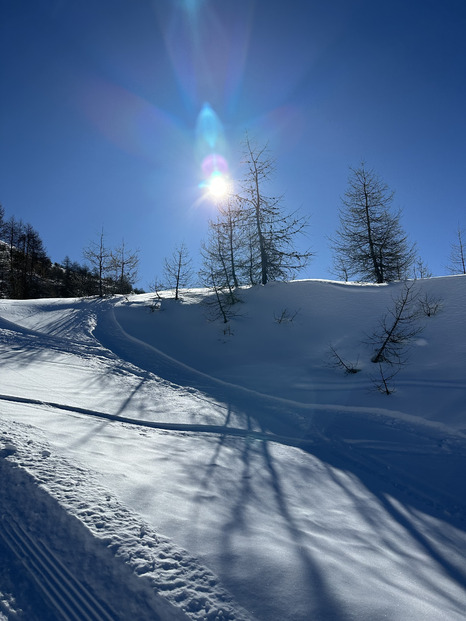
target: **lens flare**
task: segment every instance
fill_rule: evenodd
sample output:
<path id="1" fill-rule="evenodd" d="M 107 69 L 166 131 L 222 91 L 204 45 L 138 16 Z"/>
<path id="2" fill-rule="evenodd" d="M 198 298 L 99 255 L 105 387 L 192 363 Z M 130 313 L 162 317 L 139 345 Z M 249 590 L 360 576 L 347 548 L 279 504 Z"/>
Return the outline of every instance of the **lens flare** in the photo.
<path id="1" fill-rule="evenodd" d="M 205 103 L 198 116 L 196 126 L 197 144 L 198 154 L 200 159 L 202 176 L 203 180 L 200 184 L 200 188 L 206 188 L 208 195 L 215 198 L 219 198 L 226 195 L 230 188 L 228 163 L 226 158 L 223 154 L 226 150 L 226 144 L 224 136 L 223 126 L 218 116 L 209 104 Z"/>
<path id="2" fill-rule="evenodd" d="M 209 194 L 214 198 L 219 199 L 224 197 L 228 195 L 229 191 L 229 184 L 227 178 L 220 174 L 214 174 L 206 185 L 207 185 Z"/>
<path id="3" fill-rule="evenodd" d="M 224 157 L 218 154 L 212 153 L 204 158 L 201 165 L 203 175 L 205 179 L 209 178 L 213 175 L 228 175 L 228 165 Z"/>
<path id="4" fill-rule="evenodd" d="M 200 111 L 197 122 L 197 128 L 198 139 L 205 143 L 211 150 L 217 146 L 223 132 L 222 124 L 218 116 L 208 103 L 205 103 Z"/>

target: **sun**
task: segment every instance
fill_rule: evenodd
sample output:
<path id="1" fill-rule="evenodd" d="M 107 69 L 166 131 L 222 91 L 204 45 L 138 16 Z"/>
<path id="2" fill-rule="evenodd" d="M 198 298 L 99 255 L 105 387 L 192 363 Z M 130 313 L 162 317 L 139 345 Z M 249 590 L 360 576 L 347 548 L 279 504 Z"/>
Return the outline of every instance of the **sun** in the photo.
<path id="1" fill-rule="evenodd" d="M 211 179 L 208 183 L 208 191 L 210 195 L 214 198 L 219 199 L 224 198 L 228 194 L 229 190 L 229 184 L 226 178 L 220 174 L 218 175 L 213 175 Z"/>

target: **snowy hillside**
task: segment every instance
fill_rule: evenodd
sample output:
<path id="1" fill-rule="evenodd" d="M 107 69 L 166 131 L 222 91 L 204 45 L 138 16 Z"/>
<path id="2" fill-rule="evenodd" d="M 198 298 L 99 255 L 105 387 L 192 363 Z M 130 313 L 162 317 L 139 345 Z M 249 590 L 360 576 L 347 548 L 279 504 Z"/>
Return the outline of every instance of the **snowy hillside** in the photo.
<path id="1" fill-rule="evenodd" d="M 404 292 L 404 284 L 361 285 L 321 281 L 295 281 L 242 290 L 237 315 L 227 325 L 211 319 L 207 291 L 189 290 L 178 303 L 166 291 L 160 304 L 150 294 L 106 299 L 0 301 L 0 514 L 0 619 L 161 619 L 294 621 L 463 620 L 466 602 L 466 276 L 421 280 L 413 284 L 416 309 L 422 302 L 438 312 L 418 312 L 414 321 L 419 332 L 402 347 L 406 362 L 390 382 L 391 395 L 382 394 L 374 386 L 381 381 L 370 338 Z M 344 373 L 332 350 L 358 373 Z"/>

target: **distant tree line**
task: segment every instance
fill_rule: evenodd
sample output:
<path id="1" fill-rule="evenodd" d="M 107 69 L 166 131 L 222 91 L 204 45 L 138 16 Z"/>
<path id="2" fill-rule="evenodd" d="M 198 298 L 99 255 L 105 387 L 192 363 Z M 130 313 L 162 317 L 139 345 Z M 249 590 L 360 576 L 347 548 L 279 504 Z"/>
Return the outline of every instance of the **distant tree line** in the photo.
<path id="1" fill-rule="evenodd" d="M 17 220 L 13 217 L 5 221 L 3 206 L 0 206 L 0 293 L 2 297 L 17 298 L 26 298 L 41 297 L 42 283 L 47 277 L 51 270 L 51 261 L 47 255 L 42 241 L 36 230 L 30 225 Z"/>
<path id="2" fill-rule="evenodd" d="M 137 252 L 128 252 L 123 241 L 119 247 L 110 251 L 103 244 L 103 231 L 100 240 L 104 256 L 98 270 L 92 256 L 94 245 L 90 244 L 84 252 L 85 258 L 89 260 L 89 265 L 73 261 L 67 256 L 62 263 L 52 262 L 37 231 L 29 224 L 11 217 L 6 220 L 4 208 L 0 205 L 0 298 L 25 299 L 51 297 L 79 297 L 117 293 L 127 294 L 133 291 L 133 286 L 137 276 L 138 256 Z"/>
<path id="3" fill-rule="evenodd" d="M 198 280 L 213 291 L 218 303 L 218 315 L 227 321 L 230 308 L 239 300 L 238 291 L 241 286 L 263 285 L 272 280 L 285 280 L 295 277 L 308 263 L 312 256 L 309 249 L 297 250 L 297 238 L 306 231 L 308 220 L 295 211 L 289 212 L 284 209 L 281 196 L 269 196 L 267 189 L 275 170 L 275 162 L 266 146 L 260 147 L 246 135 L 243 146 L 243 162 L 244 176 L 235 189 L 219 201 L 216 219 L 209 222 L 208 235 L 201 247 L 202 266 L 198 274 Z M 52 263 L 37 232 L 32 226 L 12 217 L 6 221 L 4 210 L 0 205 L 0 297 L 16 298 L 102 296 L 116 293 L 123 294 L 141 291 L 134 288 L 139 262 L 139 252 L 129 250 L 123 241 L 117 248 L 108 248 L 103 229 L 83 251 L 84 264 L 65 258 L 63 263 Z M 351 168 L 347 189 L 341 200 L 338 229 L 330 240 L 334 258 L 333 273 L 341 279 L 380 283 L 432 276 L 401 226 L 401 211 L 392 208 L 394 194 L 375 172 L 362 163 L 358 168 Z M 180 289 L 195 285 L 195 278 L 187 246 L 181 244 L 163 264 L 165 282 L 155 281 L 152 289 L 173 288 L 175 299 L 180 298 Z M 464 230 L 458 227 L 456 243 L 452 244 L 448 270 L 452 273 L 466 273 L 466 242 Z"/>

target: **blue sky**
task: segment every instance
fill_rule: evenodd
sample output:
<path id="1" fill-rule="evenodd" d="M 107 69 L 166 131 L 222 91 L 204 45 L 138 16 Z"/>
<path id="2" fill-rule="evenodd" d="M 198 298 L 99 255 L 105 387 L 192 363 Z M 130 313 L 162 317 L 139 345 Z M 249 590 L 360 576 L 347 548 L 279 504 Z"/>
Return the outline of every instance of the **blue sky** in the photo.
<path id="1" fill-rule="evenodd" d="M 394 206 L 403 209 L 402 224 L 434 275 L 443 275 L 458 224 L 466 227 L 465 199 L 466 163 L 466 7 L 464 0 L 345 0 L 281 2 L 270 0 L 0 0 L 0 200 L 7 214 L 31 223 L 39 233 L 53 262 L 66 257 L 83 262 L 82 251 L 103 227 L 109 247 L 118 245 L 124 237 L 126 247 L 140 250 L 140 286 L 146 289 L 157 274 L 161 278 L 163 260 L 183 241 L 196 259 L 208 222 L 215 214 L 215 204 L 204 197 L 202 162 L 205 153 L 206 131 L 199 131 L 201 110 L 209 110 L 216 123 L 217 144 L 233 178 L 240 176 L 241 142 L 246 130 L 261 144 L 267 142 L 278 166 L 271 191 L 284 193 L 284 207 L 310 216 L 309 239 L 303 241 L 317 254 L 302 277 L 329 278 L 332 259 L 327 238 L 335 232 L 341 195 L 345 192 L 349 169 L 364 160 L 395 192 Z"/>

